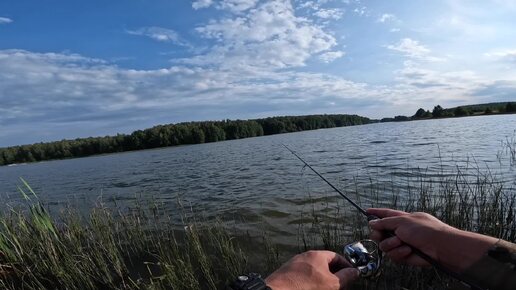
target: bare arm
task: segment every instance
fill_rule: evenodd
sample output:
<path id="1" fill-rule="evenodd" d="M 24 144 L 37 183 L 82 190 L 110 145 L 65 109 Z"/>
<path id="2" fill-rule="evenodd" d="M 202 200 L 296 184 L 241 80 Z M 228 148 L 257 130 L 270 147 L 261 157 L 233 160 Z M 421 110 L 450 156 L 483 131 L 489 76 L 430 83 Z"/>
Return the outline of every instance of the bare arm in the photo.
<path id="1" fill-rule="evenodd" d="M 417 266 L 424 266 L 428 265 L 426 262 L 413 253 L 409 245 L 420 250 L 436 260 L 444 266 L 458 272 L 462 272 L 481 259 L 492 246 L 497 243 L 498 239 L 478 234 L 457 229 L 446 224 L 434 217 L 425 213 L 410 213 L 387 209 L 368 209 L 368 213 L 375 215 L 382 219 L 369 222 L 372 230 L 371 235 L 372 239 L 380 242 L 380 249 L 394 261 Z M 390 231 L 395 233 L 396 237 L 387 237 L 381 232 Z"/>

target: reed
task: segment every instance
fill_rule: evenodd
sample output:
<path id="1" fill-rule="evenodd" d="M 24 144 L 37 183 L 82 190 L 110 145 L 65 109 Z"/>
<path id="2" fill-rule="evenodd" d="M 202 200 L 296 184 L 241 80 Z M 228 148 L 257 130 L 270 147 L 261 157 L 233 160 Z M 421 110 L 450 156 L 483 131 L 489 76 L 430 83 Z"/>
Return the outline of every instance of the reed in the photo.
<path id="1" fill-rule="evenodd" d="M 56 218 L 52 217 L 40 202 L 34 198 L 27 198 L 27 207 L 22 209 L 11 209 L 0 216 L 0 288 L 5 289 L 218 289 L 227 282 L 228 277 L 233 277 L 246 268 L 247 261 L 243 253 L 235 244 L 232 237 L 219 221 L 207 222 L 184 221 L 189 225 L 185 228 L 180 228 L 164 215 L 156 205 L 146 205 L 128 212 L 116 211 L 99 203 L 86 218 L 69 207 Z M 23 192 L 31 188 L 26 185 Z"/>

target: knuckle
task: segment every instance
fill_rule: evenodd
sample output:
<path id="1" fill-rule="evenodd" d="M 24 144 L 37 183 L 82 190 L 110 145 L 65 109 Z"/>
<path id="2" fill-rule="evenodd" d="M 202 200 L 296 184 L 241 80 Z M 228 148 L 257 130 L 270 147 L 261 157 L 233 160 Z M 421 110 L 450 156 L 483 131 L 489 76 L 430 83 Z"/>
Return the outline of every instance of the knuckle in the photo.
<path id="1" fill-rule="evenodd" d="M 412 214 L 414 217 L 421 218 L 428 218 L 430 215 L 428 213 L 422 212 L 415 212 Z"/>
<path id="2" fill-rule="evenodd" d="M 318 255 L 318 251 L 314 250 L 310 250 L 302 254 L 304 255 L 304 256 L 308 258 L 312 258 Z"/>

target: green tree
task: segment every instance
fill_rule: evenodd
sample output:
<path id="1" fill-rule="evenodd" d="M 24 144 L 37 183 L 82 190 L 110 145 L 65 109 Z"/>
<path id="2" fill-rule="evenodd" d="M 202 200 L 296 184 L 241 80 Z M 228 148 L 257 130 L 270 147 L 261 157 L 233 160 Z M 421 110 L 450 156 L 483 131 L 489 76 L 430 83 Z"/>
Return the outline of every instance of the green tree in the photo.
<path id="1" fill-rule="evenodd" d="M 409 121 L 410 119 L 409 117 L 400 115 L 399 116 L 395 116 L 394 119 L 394 121 L 398 121 L 396 122 L 403 121 Z"/>
<path id="2" fill-rule="evenodd" d="M 444 109 L 443 111 L 443 109 L 440 105 L 436 105 L 438 106 L 435 106 L 432 112 L 432 116 L 435 118 L 437 118 L 442 117 Z"/>
<path id="3" fill-rule="evenodd" d="M 469 115 L 469 112 L 465 109 L 463 107 L 459 106 L 460 107 L 456 107 L 454 111 L 454 115 L 458 117 L 465 116 Z"/>
<path id="4" fill-rule="evenodd" d="M 414 116 L 411 118 L 417 119 L 424 118 L 426 113 L 424 109 L 423 108 L 419 108 L 416 112 Z"/>

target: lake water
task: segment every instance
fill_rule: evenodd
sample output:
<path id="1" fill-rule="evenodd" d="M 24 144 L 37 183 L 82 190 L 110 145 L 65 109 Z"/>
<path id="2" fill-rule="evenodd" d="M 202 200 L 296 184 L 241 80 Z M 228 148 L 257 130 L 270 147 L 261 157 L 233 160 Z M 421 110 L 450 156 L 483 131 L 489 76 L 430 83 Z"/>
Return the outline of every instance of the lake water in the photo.
<path id="1" fill-rule="evenodd" d="M 335 205 L 340 198 L 314 175 L 303 168 L 303 164 L 281 145 L 285 143 L 345 192 L 352 194 L 358 191 L 363 201 L 374 197 L 368 195 L 371 184 L 380 189 L 380 198 L 390 199 L 393 191 L 403 195 L 412 178 L 423 175 L 431 181 L 439 177 L 455 174 L 457 166 L 467 175 L 477 176 L 476 168 L 489 169 L 499 182 L 504 182 L 513 191 L 516 184 L 516 169 L 510 166 L 506 155 L 497 153 L 502 149 L 501 141 L 515 135 L 516 115 L 502 115 L 395 123 L 384 123 L 311 131 L 188 146 L 176 147 L 5 167 L 0 167 L 0 193 L 4 203 L 13 203 L 22 199 L 16 188 L 21 184 L 18 178 L 23 177 L 49 206 L 54 209 L 70 203 L 85 210 L 100 199 L 111 206 L 129 204 L 135 200 L 152 200 L 162 202 L 170 215 L 178 219 L 177 201 L 208 218 L 219 217 L 231 220 L 245 220 L 244 229 L 258 227 L 281 236 L 294 236 L 312 199 Z"/>

